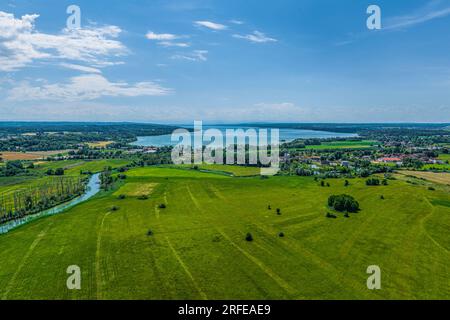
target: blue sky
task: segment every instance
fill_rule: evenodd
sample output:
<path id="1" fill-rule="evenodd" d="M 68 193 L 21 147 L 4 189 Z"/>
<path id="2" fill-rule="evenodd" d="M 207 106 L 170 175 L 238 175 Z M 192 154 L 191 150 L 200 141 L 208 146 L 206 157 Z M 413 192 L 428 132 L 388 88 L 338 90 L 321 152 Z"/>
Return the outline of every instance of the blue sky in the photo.
<path id="1" fill-rule="evenodd" d="M 134 121 L 168 123 L 187 123 L 197 120 L 220 123 L 257 121 L 274 122 L 450 122 L 450 3 L 445 0 L 373 1 L 299 0 L 264 1 L 258 0 L 203 0 L 169 1 L 132 0 L 124 1 L 4 0 L 0 5 L 0 120 Z M 366 27 L 367 7 L 373 3 L 381 8 L 382 30 L 370 30 Z M 81 30 L 66 30 L 67 7 L 73 4 L 81 7 Z"/>

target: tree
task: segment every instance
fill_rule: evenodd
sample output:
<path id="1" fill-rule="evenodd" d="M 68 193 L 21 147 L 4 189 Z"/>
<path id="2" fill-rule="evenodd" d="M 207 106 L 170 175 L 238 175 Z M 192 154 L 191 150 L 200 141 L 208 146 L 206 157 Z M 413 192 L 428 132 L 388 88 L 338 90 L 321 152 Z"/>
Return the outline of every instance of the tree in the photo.
<path id="1" fill-rule="evenodd" d="M 358 212 L 359 210 L 359 203 L 352 196 L 344 194 L 340 195 L 333 195 L 329 197 L 328 202 L 328 206 L 339 212 Z"/>
<path id="2" fill-rule="evenodd" d="M 366 181 L 366 185 L 369 186 L 379 186 L 380 184 L 380 180 L 377 178 L 371 178 L 367 180 Z"/>
<path id="3" fill-rule="evenodd" d="M 64 175 L 64 169 L 62 168 L 58 168 L 56 169 L 54 174 L 58 176 L 60 176 Z"/>

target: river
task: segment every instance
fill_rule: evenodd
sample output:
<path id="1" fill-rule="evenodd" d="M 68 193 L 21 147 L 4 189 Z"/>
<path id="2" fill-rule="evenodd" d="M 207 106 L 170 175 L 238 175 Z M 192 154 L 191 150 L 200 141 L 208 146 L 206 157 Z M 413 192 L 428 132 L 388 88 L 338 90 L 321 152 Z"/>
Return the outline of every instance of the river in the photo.
<path id="1" fill-rule="evenodd" d="M 41 218 L 58 214 L 74 206 L 91 198 L 100 191 L 100 174 L 98 173 L 91 176 L 89 181 L 87 185 L 86 192 L 82 195 L 67 202 L 63 203 L 51 208 L 32 215 L 29 215 L 22 218 L 7 222 L 7 223 L 0 225 L 0 234 L 8 233 L 9 231 L 22 225 Z"/>

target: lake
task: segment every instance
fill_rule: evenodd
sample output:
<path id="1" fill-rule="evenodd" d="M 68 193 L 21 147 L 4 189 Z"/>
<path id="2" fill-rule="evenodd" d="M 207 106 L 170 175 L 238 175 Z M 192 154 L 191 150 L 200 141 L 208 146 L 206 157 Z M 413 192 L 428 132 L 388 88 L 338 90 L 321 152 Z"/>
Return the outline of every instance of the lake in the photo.
<path id="1" fill-rule="evenodd" d="M 320 131 L 296 129 L 279 129 L 280 139 L 281 142 L 289 142 L 298 139 L 325 138 L 334 138 L 357 137 L 357 134 Z M 150 146 L 158 147 L 167 146 L 174 146 L 179 142 L 171 142 L 171 135 L 162 135 L 160 136 L 145 136 L 137 137 L 137 141 L 131 143 L 132 145 L 145 147 Z M 258 130 L 260 128 L 254 127 L 249 127 L 225 125 L 219 125 L 211 126 L 203 125 L 203 130 L 213 129 L 217 129 L 221 131 L 225 137 L 226 129 L 243 129 L 245 130 L 250 129 L 254 129 Z M 268 129 L 268 133 L 270 134 L 270 129 Z"/>

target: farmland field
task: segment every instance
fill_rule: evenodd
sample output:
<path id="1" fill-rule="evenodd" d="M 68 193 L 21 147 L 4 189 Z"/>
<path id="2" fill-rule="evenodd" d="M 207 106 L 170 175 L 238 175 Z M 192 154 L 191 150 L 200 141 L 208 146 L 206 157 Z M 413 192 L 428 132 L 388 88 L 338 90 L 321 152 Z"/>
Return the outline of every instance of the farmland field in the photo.
<path id="1" fill-rule="evenodd" d="M 427 180 L 433 182 L 441 184 L 446 184 L 450 185 L 450 173 L 444 173 L 446 172 L 441 173 L 427 172 L 418 171 L 414 171 L 402 170 L 403 171 L 398 171 L 402 174 L 413 176 Z"/>
<path id="2" fill-rule="evenodd" d="M 365 149 L 373 147 L 377 142 L 376 141 L 368 140 L 363 140 L 361 141 L 339 141 L 333 142 L 323 143 L 320 145 L 316 145 L 306 146 L 306 149 L 316 150 L 341 149 Z"/>
<path id="3" fill-rule="evenodd" d="M 389 181 L 389 186 L 367 187 L 363 179 L 352 179 L 346 188 L 342 180 L 328 180 L 330 187 L 321 187 L 312 178 L 292 177 L 272 177 L 266 180 L 258 177 L 242 179 L 191 170 L 153 167 L 133 169 L 126 173 L 128 178 L 113 190 L 103 193 L 63 214 L 39 220 L 0 237 L 0 297 L 4 299 L 287 299 L 443 299 L 450 297 L 450 240 L 448 236 L 450 225 L 449 195 L 438 184 L 435 191 L 398 180 Z M 325 218 L 328 195 L 350 193 L 361 203 L 361 211 L 346 218 L 339 213 L 336 219 Z M 366 268 L 371 265 L 379 265 L 382 271 L 382 290 L 371 291 L 366 288 Z M 66 287 L 66 268 L 71 265 L 79 265 L 82 273 L 82 290 L 69 291 Z M 134 196 L 144 190 L 151 195 L 148 200 L 140 200 Z M 117 197 L 118 191 L 130 195 L 121 200 Z M 247 233 L 253 234 L 253 242 L 244 241 Z M 276 215 L 276 208 L 281 208 L 281 215 Z"/>
<path id="4" fill-rule="evenodd" d="M 1 151 L 0 153 L 0 157 L 4 160 L 33 160 L 44 159 L 50 156 L 55 155 L 67 153 L 67 152 L 71 150 L 59 150 L 55 151 L 51 151 L 31 152 L 13 152 Z"/>

